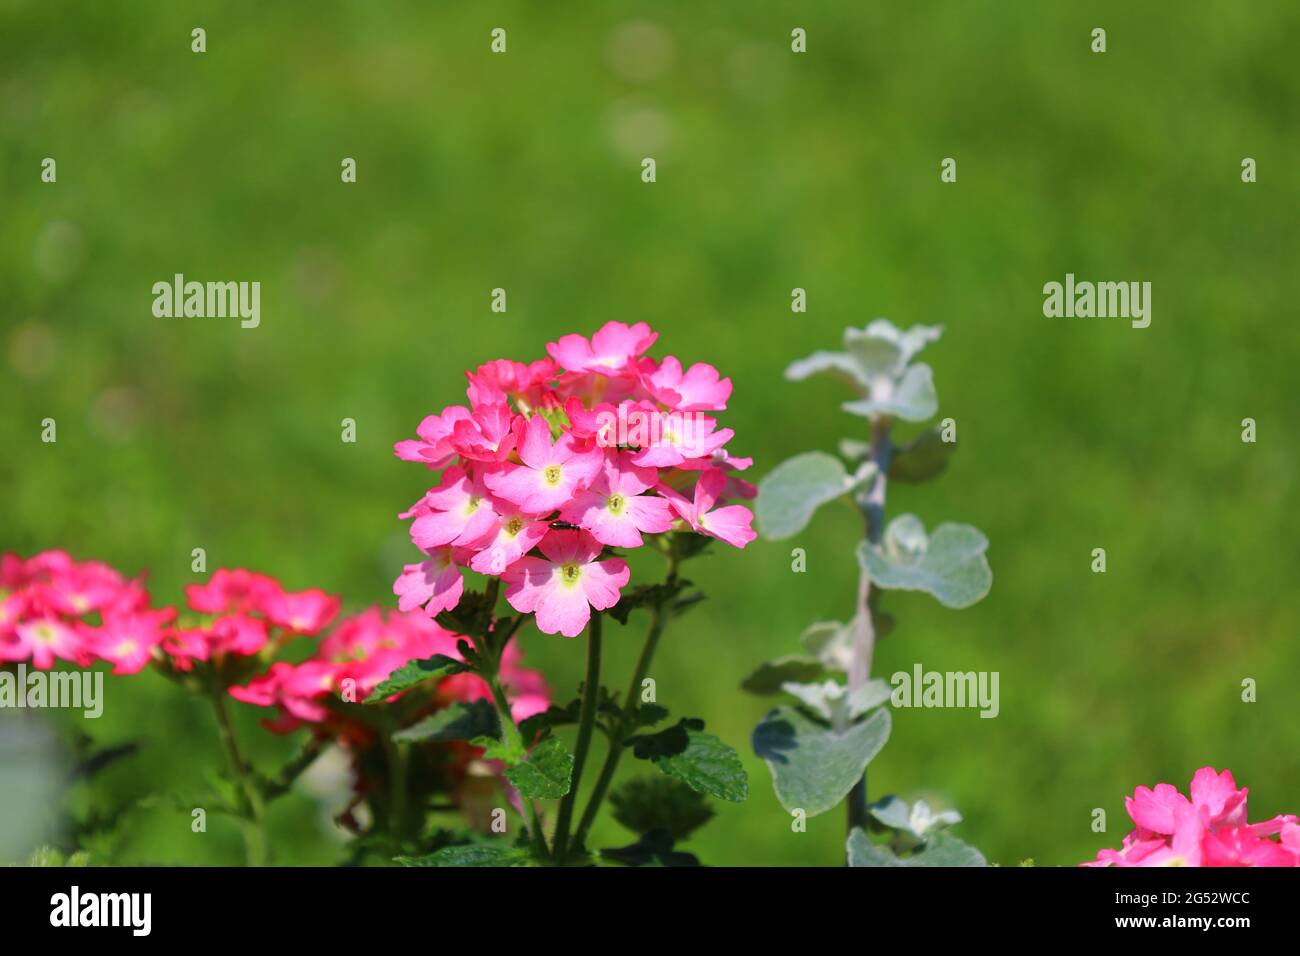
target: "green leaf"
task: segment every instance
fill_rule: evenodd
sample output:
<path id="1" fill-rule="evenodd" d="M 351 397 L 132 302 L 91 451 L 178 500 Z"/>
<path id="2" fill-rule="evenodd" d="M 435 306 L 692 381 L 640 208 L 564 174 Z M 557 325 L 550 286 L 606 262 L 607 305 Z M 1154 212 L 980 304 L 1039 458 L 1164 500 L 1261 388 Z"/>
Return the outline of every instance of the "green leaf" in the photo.
<path id="1" fill-rule="evenodd" d="M 819 680 L 826 676 L 826 667 L 820 659 L 803 655 L 788 655 L 762 663 L 748 676 L 741 682 L 741 688 L 756 695 L 772 695 L 780 692 L 783 684 L 790 682 L 799 683 L 806 683 Z"/>
<path id="2" fill-rule="evenodd" d="M 840 460 L 824 452 L 809 452 L 789 459 L 781 463 L 759 483 L 759 494 L 755 503 L 760 530 L 765 538 L 778 540 L 792 536 L 805 527 L 818 507 L 853 490 L 874 476 L 874 465 L 867 464 L 851 477 Z"/>
<path id="3" fill-rule="evenodd" d="M 800 635 L 800 641 L 810 654 L 814 656 L 829 670 L 848 671 L 852 656 L 852 627 L 835 621 L 821 621 L 811 625 Z"/>
<path id="4" fill-rule="evenodd" d="M 660 829 L 642 835 L 637 842 L 627 847 L 602 849 L 599 855 L 604 859 L 630 866 L 662 866 L 666 867 L 701 866 L 700 861 L 693 854 L 673 850 L 674 841 L 670 835 Z"/>
<path id="5" fill-rule="evenodd" d="M 890 463 L 888 474 L 889 480 L 905 483 L 919 483 L 938 476 L 946 469 L 949 458 L 956 449 L 956 442 L 947 442 L 942 439 L 940 429 L 936 428 L 924 431 L 909 443 L 896 449 Z"/>
<path id="6" fill-rule="evenodd" d="M 818 351 L 806 357 L 792 362 L 786 369 L 784 375 L 788 381 L 802 381 L 812 375 L 829 372 L 861 389 L 867 385 L 857 364 L 851 356 L 844 352 Z"/>
<path id="7" fill-rule="evenodd" d="M 855 691 L 850 692 L 845 685 L 833 679 L 813 683 L 787 682 L 781 686 L 783 691 L 799 699 L 806 709 L 835 727 L 848 725 L 851 720 L 888 701 L 891 696 L 890 685 L 881 679 L 870 680 Z"/>
<path id="8" fill-rule="evenodd" d="M 550 736 L 536 745 L 524 761 L 506 770 L 505 776 L 524 798 L 551 799 L 562 797 L 569 792 L 574 762 L 573 756 L 558 737 Z"/>
<path id="9" fill-rule="evenodd" d="M 634 715 L 634 726 L 639 727 L 648 727 L 660 722 L 667 717 L 669 713 L 668 709 L 656 703 L 639 703 L 636 708 Z"/>
<path id="10" fill-rule="evenodd" d="M 669 534 L 667 540 L 669 553 L 679 564 L 706 552 L 712 545 L 715 539 L 692 531 L 677 531 Z"/>
<path id="11" fill-rule="evenodd" d="M 683 840 L 712 817 L 715 813 L 704 796 L 680 780 L 664 776 L 648 776 L 630 780 L 611 794 L 609 798 L 615 820 L 633 832 L 643 834 L 658 830 L 666 833 L 675 841 Z"/>
<path id="12" fill-rule="evenodd" d="M 625 591 L 618 602 L 606 612 L 621 624 L 626 624 L 631 611 L 641 608 L 652 608 L 657 605 L 667 605 L 691 582 L 684 580 L 678 580 L 670 584 L 666 583 L 639 586 Z"/>
<path id="13" fill-rule="evenodd" d="M 693 730 L 700 731 L 706 726 L 702 720 L 695 718 L 680 718 L 677 724 L 652 734 L 635 735 L 626 739 L 624 745 L 632 748 L 636 759 L 652 760 L 662 756 L 670 756 L 684 752 L 689 744 L 689 732 Z"/>
<path id="14" fill-rule="evenodd" d="M 877 709 L 865 720 L 850 726 L 840 733 L 818 722 L 793 707 L 781 706 L 768 713 L 753 733 L 753 744 L 756 754 L 766 762 L 772 775 L 776 796 L 787 811 L 802 809 L 811 817 L 835 807 L 861 779 L 869 763 L 883 747 L 890 733 L 891 719 L 888 709 Z"/>
<path id="15" fill-rule="evenodd" d="M 712 734 L 703 733 L 704 721 L 684 717 L 676 725 L 654 734 L 633 736 L 624 745 L 632 747 L 636 758 L 651 760 L 663 773 L 681 780 L 695 790 L 718 798 L 734 802 L 744 801 L 748 794 L 747 775 L 736 751 Z"/>
<path id="16" fill-rule="evenodd" d="M 454 633 L 479 638 L 485 637 L 491 625 L 495 608 L 485 591 L 465 591 L 455 608 L 439 613 L 435 619 L 440 626 Z"/>
<path id="17" fill-rule="evenodd" d="M 401 856 L 395 858 L 395 862 L 407 867 L 513 867 L 530 865 L 533 859 L 525 850 L 507 846 L 498 847 L 480 844 L 445 847 L 431 854 L 417 857 Z"/>
<path id="18" fill-rule="evenodd" d="M 575 699 L 565 706 L 551 704 L 546 711 L 531 716 L 519 723 L 519 729 L 522 737 L 526 740 L 534 740 L 544 731 L 560 726 L 577 723 L 581 705 L 581 699 Z"/>
<path id="19" fill-rule="evenodd" d="M 909 367 L 886 397 L 874 396 L 843 404 L 843 410 L 862 417 L 871 418 L 882 415 L 913 422 L 925 421 L 934 416 L 938 409 L 938 398 L 934 387 L 932 370 L 926 363 L 918 363 Z"/>
<path id="20" fill-rule="evenodd" d="M 508 766 L 512 766 L 525 759 L 528 753 L 522 742 L 503 737 L 499 738 L 487 736 L 480 736 L 470 740 L 471 744 L 482 749 L 484 758 L 490 760 L 499 760 Z"/>
<path id="21" fill-rule="evenodd" d="M 408 727 L 393 734 L 393 740 L 401 742 L 456 741 L 471 741 L 479 737 L 499 738 L 501 734 L 500 722 L 492 702 L 485 700 L 459 703 L 439 711 Z"/>
<path id="22" fill-rule="evenodd" d="M 868 806 L 868 813 L 887 828 L 903 831 L 910 832 L 910 807 L 907 802 L 894 795 L 889 795 Z"/>
<path id="23" fill-rule="evenodd" d="M 838 443 L 838 449 L 840 454 L 845 460 L 856 464 L 871 456 L 873 450 L 870 442 L 849 438 L 842 438 Z"/>
<path id="24" fill-rule="evenodd" d="M 989 592 L 993 575 L 984 554 L 989 544 L 985 536 L 971 525 L 946 523 L 939 525 L 932 535 L 927 536 L 922 523 L 915 515 L 906 514 L 891 520 L 881 545 L 860 544 L 858 550 L 859 562 L 875 584 L 884 589 L 920 590 L 929 593 L 946 606 L 954 608 L 966 607 L 978 602 Z"/>
<path id="25" fill-rule="evenodd" d="M 843 340 L 845 351 L 854 357 L 862 371 L 870 375 L 890 375 L 896 377 L 926 345 L 939 339 L 942 333 L 942 326 L 916 325 L 902 331 L 888 319 L 875 319 L 863 329 L 846 328 Z"/>
<path id="26" fill-rule="evenodd" d="M 411 688 L 427 679 L 452 675 L 468 671 L 469 667 L 464 663 L 448 656 L 439 654 L 426 659 L 411 661 L 391 673 L 388 678 L 380 683 L 363 703 L 370 704 L 381 701 L 394 694 Z"/>
<path id="27" fill-rule="evenodd" d="M 930 838 L 919 849 L 907 856 L 897 856 L 889 848 L 872 843 L 862 828 L 854 828 L 846 843 L 848 865 L 852 867 L 981 867 L 989 865 L 983 855 L 977 850 L 954 837 L 944 834 L 938 834 Z"/>

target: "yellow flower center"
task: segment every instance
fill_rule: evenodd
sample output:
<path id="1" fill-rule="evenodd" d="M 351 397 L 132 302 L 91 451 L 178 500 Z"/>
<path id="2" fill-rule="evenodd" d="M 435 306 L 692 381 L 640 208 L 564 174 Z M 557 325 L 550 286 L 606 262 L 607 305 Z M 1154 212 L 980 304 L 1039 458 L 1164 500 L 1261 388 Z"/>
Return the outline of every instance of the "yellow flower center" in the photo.
<path id="1" fill-rule="evenodd" d="M 607 500 L 607 508 L 612 514 L 617 515 L 621 514 L 624 510 L 626 505 L 626 500 L 624 496 L 618 493 L 609 496 Z"/>
<path id="2" fill-rule="evenodd" d="M 555 486 L 560 483 L 562 476 L 562 469 L 560 465 L 552 464 L 545 468 L 543 474 L 544 481 L 551 486 Z"/>
<path id="3" fill-rule="evenodd" d="M 581 568 L 578 564 L 570 562 L 563 565 L 560 568 L 561 582 L 569 586 L 575 586 L 581 576 Z"/>

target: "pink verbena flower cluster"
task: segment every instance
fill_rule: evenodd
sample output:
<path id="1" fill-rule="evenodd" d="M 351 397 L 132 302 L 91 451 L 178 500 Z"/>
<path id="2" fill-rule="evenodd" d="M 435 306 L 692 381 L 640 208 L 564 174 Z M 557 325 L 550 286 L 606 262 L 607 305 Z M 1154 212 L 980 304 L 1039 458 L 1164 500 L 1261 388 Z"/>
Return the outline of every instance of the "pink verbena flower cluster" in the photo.
<path id="1" fill-rule="evenodd" d="M 101 659 L 113 662 L 118 673 L 140 670 L 149 661 L 150 649 L 160 643 L 167 626 L 175 617 L 174 609 L 150 610 L 148 593 L 140 580 L 129 580 L 108 565 L 96 561 L 76 562 L 64 551 L 48 550 L 26 559 L 9 552 L 0 557 L 0 662 L 24 662 L 43 670 L 52 668 L 58 659 L 85 667 Z"/>
<path id="2" fill-rule="evenodd" d="M 374 606 L 361 613 L 345 618 L 320 642 L 314 654 L 300 663 L 277 662 L 264 674 L 252 679 L 246 686 L 231 686 L 229 694 L 242 702 L 279 709 L 278 719 L 263 722 L 266 728 L 277 733 L 288 733 L 308 723 L 318 731 L 356 737 L 357 726 L 329 706 L 327 700 L 364 701 L 388 676 L 410 661 L 440 655 L 463 660 L 457 645 L 462 638 L 436 624 L 424 614 L 384 611 Z M 522 654 L 512 642 L 502 655 L 499 678 L 511 704 L 512 716 L 518 721 L 546 710 L 552 701 L 542 675 L 521 665 Z M 436 687 L 435 708 L 454 702 L 492 699 L 489 685 L 479 676 L 467 673 L 441 678 Z"/>
<path id="3" fill-rule="evenodd" d="M 189 671 L 197 661 L 258 654 L 271 641 L 320 631 L 338 611 L 339 600 L 318 589 L 288 593 L 271 577 L 240 569 L 216 571 L 208 583 L 185 588 L 192 620 L 181 621 L 177 607 L 151 608 L 149 594 L 140 580 L 130 580 L 100 561 L 76 562 L 64 551 L 50 550 L 26 559 L 11 553 L 0 558 L 0 662 L 29 662 L 38 669 L 50 669 L 58 659 L 84 667 L 103 660 L 112 664 L 114 674 L 136 674 L 152 662 L 167 660 L 176 670 Z"/>
<path id="4" fill-rule="evenodd" d="M 731 474 L 749 468 L 751 459 L 732 457 L 725 449 L 733 434 L 708 413 L 725 410 L 733 385 L 711 365 L 698 363 L 686 368 L 672 355 L 659 362 L 645 354 L 658 337 L 647 325 L 609 322 L 590 338 L 569 334 L 546 346 L 550 357 L 527 364 L 497 359 L 467 374 L 469 406 L 450 406 L 420 422 L 417 439 L 396 443 L 395 455 L 442 473 L 439 483 L 400 517 L 412 519 L 410 538 L 428 557 L 405 568 L 393 586 L 402 611 L 423 607 L 430 617 L 457 606 L 463 592 L 462 568 L 502 579 L 508 602 L 520 613 L 534 613 L 540 631 L 575 636 L 586 627 L 592 611 L 613 607 L 630 578 L 627 564 L 611 550 L 643 546 L 646 536 L 687 529 L 742 548 L 755 538 L 748 508 L 721 504 L 730 497 L 753 498 L 755 487 Z"/>
<path id="5" fill-rule="evenodd" d="M 154 662 L 166 671 L 189 672 L 199 663 L 218 665 L 231 658 L 269 659 L 291 638 L 320 634 L 338 614 L 340 599 L 319 589 L 289 592 L 273 577 L 244 569 L 217 569 L 206 583 L 185 586 L 187 608 L 150 606 L 150 596 L 140 580 L 128 579 L 105 563 L 75 561 L 65 551 L 49 550 L 26 559 L 9 552 L 0 557 L 0 663 L 28 662 L 38 669 L 51 669 L 59 659 L 84 668 L 102 660 L 112 664 L 114 674 L 135 674 Z M 441 627 L 422 613 L 396 613 L 373 608 L 342 620 L 318 645 L 314 654 L 301 663 L 276 662 L 245 686 L 230 686 L 229 694 L 242 702 L 279 709 L 280 717 L 263 725 L 281 734 L 312 723 L 318 731 L 356 737 L 357 724 L 339 718 L 324 702 L 327 696 L 362 701 L 385 679 L 409 661 L 441 654 L 460 660 L 459 636 Z M 546 710 L 551 700 L 543 676 L 522 666 L 520 649 L 512 642 L 501 655 L 500 677 L 517 721 Z M 435 705 L 492 698 L 488 684 L 474 674 L 446 676 L 437 686 Z"/>
<path id="6" fill-rule="evenodd" d="M 1295 815 L 1280 815 L 1256 824 L 1247 823 L 1247 787 L 1238 789 L 1231 771 L 1216 772 L 1212 766 L 1197 770 L 1190 784 L 1190 799 L 1168 783 L 1158 783 L 1153 790 L 1140 785 L 1131 797 L 1125 797 L 1126 809 L 1136 826 L 1118 850 L 1105 849 L 1083 866 L 1181 866 L 1204 867 L 1239 866 L 1300 866 L 1300 826 Z"/>
<path id="7" fill-rule="evenodd" d="M 177 670 L 190 670 L 197 661 L 218 661 L 228 656 L 254 656 L 269 648 L 273 651 L 291 637 L 318 634 L 337 615 L 340 605 L 340 599 L 317 588 L 288 593 L 273 577 L 243 569 L 217 569 L 206 584 L 185 586 L 188 608 L 202 616 L 196 623 L 168 630 L 161 647 Z"/>

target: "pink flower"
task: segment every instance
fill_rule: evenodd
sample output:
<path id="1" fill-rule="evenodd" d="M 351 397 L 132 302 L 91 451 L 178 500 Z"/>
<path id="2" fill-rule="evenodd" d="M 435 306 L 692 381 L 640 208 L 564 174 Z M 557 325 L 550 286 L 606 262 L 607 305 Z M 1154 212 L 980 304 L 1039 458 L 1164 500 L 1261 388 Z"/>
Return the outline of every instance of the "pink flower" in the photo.
<path id="1" fill-rule="evenodd" d="M 69 566 L 39 589 L 40 599 L 60 614 L 78 616 L 109 607 L 117 600 L 125 586 L 125 581 L 116 571 L 98 562 L 86 562 Z"/>
<path id="2" fill-rule="evenodd" d="M 474 409 L 490 405 L 503 405 L 512 400 L 522 410 L 528 411 L 541 405 L 544 401 L 543 395 L 547 383 L 556 377 L 558 369 L 552 359 L 546 358 L 527 364 L 502 359 L 491 362 L 479 367 L 475 373 L 466 373 L 470 383 L 466 393 Z"/>
<path id="3" fill-rule="evenodd" d="M 666 498 L 643 493 L 655 487 L 658 477 L 657 469 L 633 466 L 628 454 L 624 452 L 610 456 L 589 489 L 578 493 L 560 514 L 561 519 L 577 525 L 590 532 L 598 542 L 611 547 L 638 547 L 643 544 L 642 533 L 661 533 L 669 530 L 676 519 Z"/>
<path id="4" fill-rule="evenodd" d="M 674 356 L 668 356 L 656 367 L 653 360 L 644 360 L 641 367 L 642 377 L 656 400 L 677 411 L 693 411 L 724 410 L 732 390 L 732 384 L 729 378 L 720 378 L 716 367 L 703 363 L 695 363 L 684 374 L 680 362 Z"/>
<path id="5" fill-rule="evenodd" d="M 1207 818 L 1211 826 L 1237 827 L 1246 824 L 1246 810 L 1247 788 L 1237 789 L 1232 773 L 1226 769 L 1218 775 L 1211 766 L 1197 770 L 1190 784 L 1191 803 Z"/>
<path id="6" fill-rule="evenodd" d="M 497 501 L 495 505 L 496 514 L 496 526 L 481 539 L 470 544 L 469 548 L 476 551 L 469 563 L 470 569 L 485 575 L 499 576 L 506 568 L 540 543 L 550 528 L 549 522 L 527 515 L 517 506 L 505 501 Z"/>
<path id="7" fill-rule="evenodd" d="M 272 577 L 242 569 L 223 569 L 216 570 L 206 585 L 188 585 L 184 588 L 190 608 L 203 613 L 219 614 L 231 611 L 260 611 L 269 598 L 283 593 L 281 587 Z"/>
<path id="8" fill-rule="evenodd" d="M 269 639 L 265 619 L 242 614 L 235 614 L 222 617 L 215 621 L 208 630 L 209 654 L 213 656 L 231 654 L 239 656 L 250 656 L 259 652 L 266 644 Z"/>
<path id="9" fill-rule="evenodd" d="M 142 670 L 152 661 L 154 649 L 162 643 L 166 633 L 165 626 L 175 618 L 175 608 L 165 608 L 160 610 L 106 613 L 102 627 L 90 631 L 89 638 L 91 646 L 96 656 L 114 664 L 113 674 L 134 674 Z"/>
<path id="10" fill-rule="evenodd" d="M 499 496 L 517 505 L 526 513 L 536 515 L 546 514 L 563 506 L 579 490 L 586 487 L 598 474 L 603 462 L 603 452 L 594 446 L 586 447 L 567 434 L 563 434 L 552 444 L 549 425 L 543 417 L 536 415 L 523 426 L 518 448 L 521 465 L 506 464 L 502 470 L 488 473 L 485 477 L 486 486 Z"/>
<path id="11" fill-rule="evenodd" d="M 590 341 L 581 335 L 571 334 L 561 337 L 557 342 L 547 344 L 547 353 L 564 368 L 572 372 L 594 372 L 609 374 L 623 371 L 652 346 L 658 336 L 646 323 L 638 323 L 630 327 L 620 322 L 610 321 L 594 334 Z"/>
<path id="12" fill-rule="evenodd" d="M 1203 841 L 1204 857 L 1203 866 L 1268 867 L 1290 867 L 1298 865 L 1295 854 L 1272 840 L 1259 837 L 1252 832 L 1252 828 L 1243 826 L 1228 826 L 1206 834 Z"/>
<path id="13" fill-rule="evenodd" d="M 1125 797 L 1125 806 L 1130 817 L 1139 828 L 1158 834 L 1173 834 L 1175 830 L 1175 814 L 1180 810 L 1191 806 L 1191 802 L 1171 785 L 1161 782 L 1153 790 L 1143 786 L 1136 787 L 1133 797 Z"/>
<path id="14" fill-rule="evenodd" d="M 553 529 L 541 543 L 540 548 L 545 558 L 524 557 L 506 570 L 502 577 L 507 584 L 506 600 L 519 612 L 535 613 L 537 626 L 543 633 L 552 634 L 558 632 L 571 638 L 580 634 L 590 620 L 591 608 L 604 611 L 618 602 L 621 588 L 629 582 L 630 570 L 621 559 L 596 560 L 601 551 L 601 545 L 587 532 Z"/>
<path id="15" fill-rule="evenodd" d="M 711 456 L 725 445 L 735 434 L 731 429 L 716 430 L 716 420 L 699 412 L 675 412 L 656 413 L 650 424 L 649 438 L 641 441 L 634 440 L 630 443 L 639 446 L 632 459 L 635 464 L 643 466 L 662 467 L 678 466 L 689 460 Z"/>
<path id="16" fill-rule="evenodd" d="M 394 583 L 393 592 L 399 596 L 399 611 L 408 612 L 422 606 L 430 618 L 457 606 L 463 593 L 463 576 L 457 565 L 454 549 L 447 546 L 428 550 L 428 559 L 420 563 L 404 566 L 403 572 Z"/>
<path id="17" fill-rule="evenodd" d="M 453 460 L 456 454 L 451 442 L 455 426 L 458 422 L 471 420 L 471 412 L 462 406 L 449 406 L 439 415 L 428 415 L 417 428 L 418 440 L 408 440 L 395 443 L 394 452 L 398 458 L 426 464 L 431 470 L 440 470 Z"/>
<path id="18" fill-rule="evenodd" d="M 738 548 L 743 548 L 757 537 L 751 526 L 753 515 L 747 508 L 738 505 L 715 507 L 727 485 L 727 475 L 719 469 L 710 469 L 702 472 L 695 486 L 693 501 L 688 501 L 680 495 L 670 492 L 669 499 L 674 509 L 697 532 L 717 538 Z"/>
<path id="19" fill-rule="evenodd" d="M 53 666 L 55 659 L 63 659 L 83 666 L 90 661 L 86 644 L 74 628 L 52 616 L 44 616 L 19 623 L 15 629 L 17 641 L 5 653 L 12 660 L 30 660 L 36 669 L 47 670 Z"/>
<path id="20" fill-rule="evenodd" d="M 503 460 L 514 448 L 515 438 L 512 428 L 515 417 L 507 405 L 502 403 L 478 408 L 474 412 L 470 420 L 457 421 L 451 434 L 450 445 L 461 457 L 467 460 L 490 462 Z"/>
<path id="21" fill-rule="evenodd" d="M 429 490 L 422 502 L 429 508 L 417 517 L 411 527 L 411 538 L 416 545 L 424 550 L 451 544 L 464 544 L 484 536 L 495 523 L 495 511 L 489 494 L 481 479 L 470 477 L 465 468 L 457 466 L 445 470 L 439 487 Z"/>
<path id="22" fill-rule="evenodd" d="M 1246 788 L 1238 789 L 1231 773 L 1204 766 L 1196 772 L 1190 786 L 1191 800 L 1166 783 L 1150 789 L 1140 785 L 1124 803 L 1137 828 L 1125 838 L 1120 851 L 1101 849 L 1094 860 L 1081 865 L 1089 866 L 1300 866 L 1300 832 L 1294 816 L 1281 816 L 1253 825 L 1246 824 Z M 1283 836 L 1280 843 L 1266 838 L 1280 832 Z"/>
<path id="23" fill-rule="evenodd" d="M 340 599 L 319 589 L 310 589 L 301 592 L 281 593 L 272 596 L 264 603 L 264 612 L 272 625 L 300 634 L 309 635 L 319 633 L 334 617 L 340 608 Z"/>

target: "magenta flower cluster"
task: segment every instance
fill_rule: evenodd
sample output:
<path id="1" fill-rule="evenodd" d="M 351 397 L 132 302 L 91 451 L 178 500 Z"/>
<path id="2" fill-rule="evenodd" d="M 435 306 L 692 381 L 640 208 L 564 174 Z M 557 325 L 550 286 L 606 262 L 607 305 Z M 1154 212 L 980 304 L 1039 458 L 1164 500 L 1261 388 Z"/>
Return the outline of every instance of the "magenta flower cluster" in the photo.
<path id="1" fill-rule="evenodd" d="M 1121 850 L 1103 849 L 1094 860 L 1081 865 L 1133 867 L 1174 866 L 1209 867 L 1300 867 L 1300 823 L 1295 815 L 1281 815 L 1252 824 L 1247 821 L 1247 787 L 1238 788 L 1230 770 L 1219 773 L 1207 766 L 1195 772 L 1189 787 L 1190 799 L 1168 783 L 1157 784 L 1154 789 L 1140 786 L 1125 801 L 1126 809 L 1136 828 L 1124 839 Z"/>
<path id="2" fill-rule="evenodd" d="M 734 432 L 719 426 L 713 413 L 725 410 L 733 385 L 711 365 L 699 363 L 686 368 L 672 355 L 658 361 L 646 355 L 658 336 L 646 325 L 609 322 L 590 338 L 569 334 L 546 346 L 549 357 L 528 364 L 497 359 L 468 374 L 468 407 L 456 404 L 422 420 L 417 439 L 397 443 L 396 456 L 442 472 L 440 481 L 401 517 L 412 520 L 409 535 L 427 559 L 406 567 L 393 586 L 403 612 L 423 607 L 430 617 L 457 606 L 464 590 L 463 569 L 502 579 L 511 607 L 534 616 L 541 632 L 575 637 L 586 627 L 592 611 L 612 608 L 629 580 L 629 568 L 615 550 L 641 547 L 649 537 L 684 529 L 742 547 L 754 539 L 751 511 L 726 500 L 754 497 L 756 488 L 733 473 L 749 468 L 751 459 L 734 457 L 726 450 Z"/>

